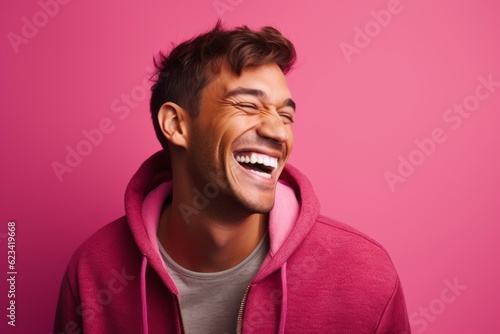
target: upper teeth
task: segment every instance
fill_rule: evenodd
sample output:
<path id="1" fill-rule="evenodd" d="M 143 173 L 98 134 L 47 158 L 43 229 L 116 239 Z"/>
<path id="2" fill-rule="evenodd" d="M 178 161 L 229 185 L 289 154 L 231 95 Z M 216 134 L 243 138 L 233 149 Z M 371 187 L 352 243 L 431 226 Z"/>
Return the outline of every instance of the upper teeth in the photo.
<path id="1" fill-rule="evenodd" d="M 245 155 L 237 155 L 235 159 L 239 162 L 255 164 L 257 163 L 265 166 L 269 166 L 275 168 L 277 168 L 278 164 L 278 159 L 273 157 L 268 156 L 263 154 L 253 153 Z"/>

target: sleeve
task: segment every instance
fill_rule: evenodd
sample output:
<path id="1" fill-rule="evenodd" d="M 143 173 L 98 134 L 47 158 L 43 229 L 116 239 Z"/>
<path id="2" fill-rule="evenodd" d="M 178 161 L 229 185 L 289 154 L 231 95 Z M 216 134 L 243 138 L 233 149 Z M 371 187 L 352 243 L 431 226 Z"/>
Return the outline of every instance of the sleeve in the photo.
<path id="1" fill-rule="evenodd" d="M 69 277 L 68 269 L 67 269 L 63 278 L 60 290 L 56 311 L 54 325 L 54 334 L 83 334 L 81 311 L 81 304 L 77 295 L 73 291 Z"/>
<path id="2" fill-rule="evenodd" d="M 379 322 L 379 324 L 375 333 L 378 334 L 411 334 L 411 329 L 409 323 L 405 300 L 399 279 L 397 279 L 394 290 L 387 304 Z"/>

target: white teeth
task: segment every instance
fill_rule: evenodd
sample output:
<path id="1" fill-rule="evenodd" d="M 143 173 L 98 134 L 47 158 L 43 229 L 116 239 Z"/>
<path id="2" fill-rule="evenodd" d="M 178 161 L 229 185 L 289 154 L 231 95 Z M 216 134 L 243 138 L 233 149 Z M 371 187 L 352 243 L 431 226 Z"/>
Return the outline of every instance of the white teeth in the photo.
<path id="1" fill-rule="evenodd" d="M 249 154 L 251 155 L 244 155 L 246 156 L 241 155 L 235 157 L 238 162 L 255 164 L 257 163 L 266 166 L 277 168 L 278 164 L 278 159 L 273 157 L 262 154 L 254 153 Z"/>
<path id="2" fill-rule="evenodd" d="M 253 170 L 248 170 L 251 172 L 260 176 L 267 178 L 271 178 L 271 175 L 267 173 L 262 172 Z"/>

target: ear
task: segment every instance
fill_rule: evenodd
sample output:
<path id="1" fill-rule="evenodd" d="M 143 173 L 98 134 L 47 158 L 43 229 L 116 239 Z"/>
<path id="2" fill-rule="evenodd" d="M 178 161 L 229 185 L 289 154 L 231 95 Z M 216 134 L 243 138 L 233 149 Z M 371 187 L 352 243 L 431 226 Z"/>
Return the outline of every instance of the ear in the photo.
<path id="1" fill-rule="evenodd" d="M 177 146 L 180 146 L 186 148 L 187 144 L 188 126 L 189 116 L 183 108 L 176 104 L 172 102 L 167 102 L 161 106 L 158 115 L 158 119 L 159 125 L 164 135 L 168 141 Z"/>

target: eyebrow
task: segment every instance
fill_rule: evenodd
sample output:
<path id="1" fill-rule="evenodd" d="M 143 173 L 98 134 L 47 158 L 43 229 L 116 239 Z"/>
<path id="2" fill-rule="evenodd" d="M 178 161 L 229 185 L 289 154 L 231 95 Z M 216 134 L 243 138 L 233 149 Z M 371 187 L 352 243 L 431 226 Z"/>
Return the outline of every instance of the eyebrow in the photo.
<path id="1" fill-rule="evenodd" d="M 238 95 L 249 95 L 254 96 L 259 98 L 268 99 L 268 98 L 267 94 L 263 91 L 258 89 L 239 87 L 226 93 L 225 98 L 227 98 Z M 290 98 L 288 98 L 284 101 L 283 106 L 287 106 L 293 108 L 295 112 L 296 110 L 296 103 Z"/>

